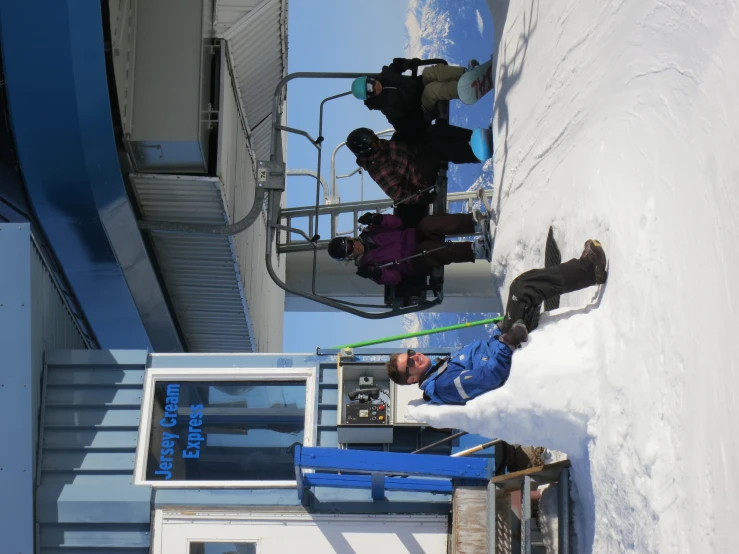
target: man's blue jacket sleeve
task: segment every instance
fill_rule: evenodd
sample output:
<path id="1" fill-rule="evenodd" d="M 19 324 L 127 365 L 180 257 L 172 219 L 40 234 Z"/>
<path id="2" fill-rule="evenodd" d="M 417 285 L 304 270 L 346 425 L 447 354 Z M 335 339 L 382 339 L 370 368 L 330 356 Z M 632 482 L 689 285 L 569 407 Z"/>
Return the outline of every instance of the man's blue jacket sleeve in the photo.
<path id="1" fill-rule="evenodd" d="M 490 340 L 472 342 L 453 354 L 449 360 L 447 369 L 440 373 L 434 373 L 421 383 L 420 387 L 432 403 L 464 405 L 469 400 L 484 393 L 498 388 L 506 382 L 510 373 L 512 353 L 509 347 L 492 337 Z M 499 330 L 494 336 L 500 334 Z"/>

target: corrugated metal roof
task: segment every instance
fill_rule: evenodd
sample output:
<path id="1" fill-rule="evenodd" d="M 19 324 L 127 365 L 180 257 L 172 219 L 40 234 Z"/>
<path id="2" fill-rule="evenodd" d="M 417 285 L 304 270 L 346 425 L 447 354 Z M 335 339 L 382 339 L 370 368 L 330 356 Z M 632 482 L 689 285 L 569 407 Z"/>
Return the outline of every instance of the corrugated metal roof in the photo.
<path id="1" fill-rule="evenodd" d="M 258 127 L 259 132 L 251 134 L 248 141 L 247 136 L 250 131 L 243 115 L 245 111 L 235 82 L 231 55 L 224 55 L 221 87 L 218 146 L 218 174 L 223 184 L 223 191 L 230 223 L 242 219 L 250 210 L 254 200 L 256 188 L 255 158 L 265 159 L 269 157 L 270 133 L 271 126 L 269 120 Z M 247 230 L 234 236 L 233 241 L 237 255 L 241 279 L 244 287 L 251 320 L 259 323 L 254 332 L 255 349 L 260 352 L 278 351 L 282 349 L 284 292 L 270 279 L 265 270 L 266 240 L 266 218 L 263 211 L 262 216 Z M 284 280 L 285 273 L 284 260 L 274 260 L 273 266 L 278 275 Z M 252 149 L 255 144 L 259 147 L 255 153 Z"/>
<path id="2" fill-rule="evenodd" d="M 248 124 L 252 134 L 252 145 L 259 159 L 265 159 L 269 156 L 270 126 L 274 90 L 279 81 L 287 74 L 287 0 L 216 0 L 214 26 L 216 35 L 227 40 L 234 67 L 235 79 Z"/>
<path id="3" fill-rule="evenodd" d="M 256 348 L 255 339 L 249 316 L 246 297 L 233 239 L 229 236 L 154 232 L 152 238 L 165 283 L 190 352 L 253 352 Z M 145 219 L 168 221 L 184 221 L 216 225 L 222 225 L 230 220 L 225 212 L 220 180 L 216 178 L 183 176 L 132 174 L 131 179 Z"/>

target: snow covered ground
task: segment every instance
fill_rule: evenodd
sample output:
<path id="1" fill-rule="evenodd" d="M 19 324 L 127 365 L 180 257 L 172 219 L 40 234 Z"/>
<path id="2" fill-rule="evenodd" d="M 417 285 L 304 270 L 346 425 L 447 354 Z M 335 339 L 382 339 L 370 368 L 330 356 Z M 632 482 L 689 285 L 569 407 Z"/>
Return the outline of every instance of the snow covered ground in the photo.
<path id="1" fill-rule="evenodd" d="M 504 26 L 498 61 L 494 116 L 496 205 L 499 215 L 492 272 L 504 276 L 504 291 L 518 273 L 542 265 L 546 229 L 552 224 L 564 259 L 579 256 L 585 239 L 599 237 L 610 259 L 610 277 L 606 286 L 562 297 L 563 310 L 544 318 L 525 348 L 516 353 L 508 384 L 461 407 L 416 407 L 417 418 L 519 443 L 545 446 L 566 452 L 573 461 L 579 551 L 600 553 L 737 552 L 733 521 L 739 512 L 739 486 L 733 470 L 739 466 L 739 346 L 734 310 L 737 306 L 739 263 L 739 98 L 739 5 L 736 1 L 618 0 L 595 2 L 587 0 L 487 0 L 497 26 Z"/>

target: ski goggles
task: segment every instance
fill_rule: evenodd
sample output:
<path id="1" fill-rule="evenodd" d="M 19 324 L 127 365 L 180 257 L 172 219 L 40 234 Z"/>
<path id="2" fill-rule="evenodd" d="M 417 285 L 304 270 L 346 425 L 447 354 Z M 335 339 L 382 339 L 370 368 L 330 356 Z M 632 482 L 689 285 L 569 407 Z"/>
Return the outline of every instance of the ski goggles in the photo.
<path id="1" fill-rule="evenodd" d="M 374 94 L 376 79 L 371 77 L 367 77 L 365 86 L 366 88 L 366 93 L 368 98 L 374 96 Z"/>

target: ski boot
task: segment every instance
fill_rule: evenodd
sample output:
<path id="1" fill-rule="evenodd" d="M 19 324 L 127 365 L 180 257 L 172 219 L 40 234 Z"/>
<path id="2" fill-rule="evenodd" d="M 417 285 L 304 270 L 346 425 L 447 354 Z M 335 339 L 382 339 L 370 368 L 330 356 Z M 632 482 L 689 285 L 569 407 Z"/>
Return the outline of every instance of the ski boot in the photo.
<path id="1" fill-rule="evenodd" d="M 520 347 L 521 343 L 528 341 L 528 332 L 524 322 L 520 320 L 513 324 L 510 330 L 498 336 L 498 340 L 510 348 L 512 351 Z"/>
<path id="2" fill-rule="evenodd" d="M 588 239 L 585 243 L 581 259 L 586 259 L 593 263 L 595 271 L 595 281 L 598 285 L 606 283 L 607 278 L 607 259 L 603 248 L 600 242 L 594 239 Z"/>
<path id="3" fill-rule="evenodd" d="M 474 257 L 477 261 L 478 259 L 482 260 L 483 259 L 489 262 L 493 261 L 492 260 L 492 252 L 488 244 L 483 237 L 476 237 L 473 243 L 473 249 Z"/>

